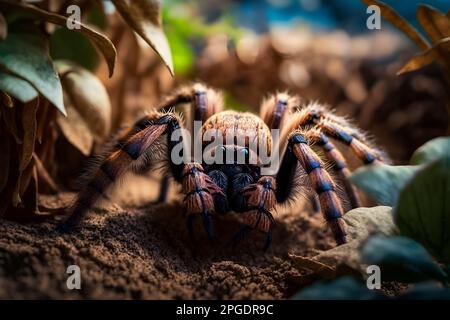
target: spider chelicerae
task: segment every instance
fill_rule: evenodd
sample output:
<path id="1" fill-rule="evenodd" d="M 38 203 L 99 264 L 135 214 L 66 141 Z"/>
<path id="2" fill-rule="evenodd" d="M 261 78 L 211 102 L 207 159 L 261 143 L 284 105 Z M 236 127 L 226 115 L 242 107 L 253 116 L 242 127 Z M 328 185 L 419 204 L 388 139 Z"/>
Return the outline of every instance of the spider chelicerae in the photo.
<path id="1" fill-rule="evenodd" d="M 192 234 L 193 218 L 201 216 L 207 235 L 214 239 L 212 220 L 215 215 L 233 211 L 241 215 L 244 225 L 231 240 L 236 243 L 251 230 L 258 230 L 268 235 L 263 249 L 269 248 L 274 221 L 272 213 L 276 205 L 285 203 L 301 194 L 302 179 L 309 179 L 308 184 L 338 245 L 347 242 L 345 225 L 342 219 L 344 209 L 337 185 L 332 176 L 336 176 L 342 184 L 351 207 L 360 207 L 360 201 L 357 193 L 348 181 L 350 173 L 346 160 L 333 142 L 337 141 L 349 147 L 365 165 L 383 161 L 383 153 L 375 148 L 364 133 L 350 124 L 346 119 L 335 115 L 325 107 L 317 103 L 302 103 L 299 98 L 283 93 L 273 95 L 263 101 L 259 117 L 249 112 L 223 111 L 223 99 L 220 93 L 200 83 L 180 88 L 172 95 L 168 96 L 158 111 L 153 111 L 137 121 L 133 127 L 123 131 L 112 141 L 111 146 L 96 166 L 91 169 L 83 189 L 78 195 L 71 210 L 71 215 L 59 227 L 60 232 L 70 231 L 79 224 L 90 209 L 126 171 L 148 169 L 159 161 L 166 160 L 168 172 L 183 188 L 188 230 Z M 212 153 L 234 154 L 232 161 L 207 163 L 203 161 L 173 161 L 173 151 L 181 143 L 185 143 L 187 138 L 181 134 L 174 139 L 173 133 L 183 128 L 183 122 L 173 108 L 182 104 L 191 104 L 192 120 L 202 121 L 200 136 L 212 128 L 221 133 L 213 139 L 220 148 L 212 148 Z M 270 155 L 274 147 L 283 149 L 280 164 L 273 174 L 264 174 L 264 165 L 260 160 L 261 145 Z M 322 149 L 333 166 L 333 175 L 329 173 L 323 161 L 311 145 Z M 271 130 L 281 130 L 279 144 L 272 140 Z M 238 154 L 243 155 L 244 161 L 237 162 Z M 256 141 L 258 148 L 251 149 L 252 141 Z M 231 141 L 224 136 L 240 137 Z M 256 161 L 248 161 L 256 156 Z M 160 189 L 167 192 L 165 187 Z"/>

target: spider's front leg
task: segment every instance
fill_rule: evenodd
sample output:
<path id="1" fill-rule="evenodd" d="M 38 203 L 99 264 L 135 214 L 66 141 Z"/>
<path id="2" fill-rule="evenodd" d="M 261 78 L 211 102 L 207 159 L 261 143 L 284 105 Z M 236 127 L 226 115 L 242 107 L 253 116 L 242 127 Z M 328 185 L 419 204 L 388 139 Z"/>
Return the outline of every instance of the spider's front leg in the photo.
<path id="1" fill-rule="evenodd" d="M 184 202 L 188 217 L 187 218 L 188 229 L 191 236 L 192 236 L 192 223 L 195 215 L 200 214 L 202 218 L 205 229 L 210 240 L 215 238 L 212 226 L 212 216 L 218 203 L 226 202 L 226 197 L 222 191 L 212 180 L 208 175 L 204 173 L 203 167 L 197 163 L 189 163 L 184 166 L 182 178 L 182 186 L 185 197 Z"/>
<path id="2" fill-rule="evenodd" d="M 294 183 L 297 163 L 300 163 L 310 179 L 311 185 L 319 197 L 320 207 L 323 215 L 333 233 L 337 245 L 347 243 L 345 225 L 342 219 L 344 212 L 341 202 L 336 192 L 336 186 L 332 178 L 325 168 L 323 163 L 317 154 L 311 149 L 305 136 L 301 131 L 295 131 L 289 135 L 287 149 L 277 176 L 277 183 L 279 187 L 277 190 L 277 201 L 280 203 L 284 202 L 295 192 Z"/>
<path id="3" fill-rule="evenodd" d="M 275 206 L 276 202 L 276 197 L 275 193 L 276 187 L 276 183 L 274 177 L 262 176 L 257 182 L 246 187 L 241 191 L 246 201 L 246 210 L 242 213 L 244 222 L 247 225 L 241 229 L 232 239 L 232 245 L 236 244 L 251 231 L 255 229 L 267 234 L 266 241 L 263 250 L 267 250 L 270 245 L 272 237 L 272 228 L 274 223 L 274 219 L 271 212 Z"/>

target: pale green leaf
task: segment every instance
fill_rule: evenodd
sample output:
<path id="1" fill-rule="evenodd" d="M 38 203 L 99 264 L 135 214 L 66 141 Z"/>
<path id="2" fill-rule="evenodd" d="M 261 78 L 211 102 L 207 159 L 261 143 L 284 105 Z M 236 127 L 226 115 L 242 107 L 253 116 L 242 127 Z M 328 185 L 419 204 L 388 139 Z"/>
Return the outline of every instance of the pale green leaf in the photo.
<path id="1" fill-rule="evenodd" d="M 365 192 L 380 204 L 392 206 L 396 203 L 400 191 L 421 167 L 419 166 L 394 166 L 383 164 L 377 164 L 373 165 L 362 167 L 355 171 L 350 177 L 350 181 Z"/>
<path id="2" fill-rule="evenodd" d="M 0 65 L 7 70 L 32 84 L 39 92 L 64 114 L 66 113 L 63 102 L 62 88 L 59 77 L 55 70 L 51 59 L 48 53 L 48 44 L 46 39 L 42 36 L 38 34 L 17 34 L 9 33 L 7 39 L 0 42 Z"/>
<path id="3" fill-rule="evenodd" d="M 428 142 L 415 151 L 411 159 L 411 164 L 417 165 L 422 164 L 427 164 L 444 157 L 450 155 L 450 137 L 441 137 L 432 140 Z"/>
<path id="4" fill-rule="evenodd" d="M 107 63 L 109 70 L 109 75 L 112 76 L 116 60 L 117 53 L 113 44 L 106 36 L 90 27 L 80 22 L 73 21 L 79 28 L 70 29 L 73 31 L 81 33 L 89 39 L 100 51 L 103 55 Z M 21 3 L 16 3 L 9 1 L 2 1 L 0 4 L 0 8 L 16 10 L 20 10 L 38 19 L 53 23 L 61 26 L 66 27 L 68 18 L 64 16 L 43 10 L 33 5 Z"/>
<path id="5" fill-rule="evenodd" d="M 450 164 L 450 154 L 432 163 L 416 174 L 414 178 L 407 184 L 400 194 L 398 200 L 394 213 L 395 221 L 400 230 L 403 235 L 410 237 L 425 246 L 433 256 L 446 263 L 450 263 Z"/>
<path id="6" fill-rule="evenodd" d="M 0 72 L 0 90 L 6 92 L 15 98 L 24 103 L 26 103 L 36 98 L 39 94 L 33 86 L 28 82 L 24 80 L 12 75 L 5 72 Z"/>

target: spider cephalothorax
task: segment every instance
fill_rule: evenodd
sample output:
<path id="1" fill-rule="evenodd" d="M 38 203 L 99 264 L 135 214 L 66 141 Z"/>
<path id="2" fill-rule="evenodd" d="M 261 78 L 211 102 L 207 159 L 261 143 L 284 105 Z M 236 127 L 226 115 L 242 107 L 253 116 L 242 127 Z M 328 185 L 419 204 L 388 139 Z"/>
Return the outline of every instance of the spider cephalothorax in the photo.
<path id="1" fill-rule="evenodd" d="M 182 162 L 173 160 L 174 151 L 179 144 L 187 140 L 185 135 L 173 135 L 184 126 L 176 113 L 164 111 L 154 111 L 137 121 L 134 126 L 120 135 L 98 167 L 93 170 L 83 190 L 79 194 L 69 217 L 59 228 L 64 231 L 70 230 L 78 224 L 93 205 L 118 178 L 130 168 L 147 168 L 159 160 L 167 160 L 169 172 L 182 187 L 187 215 L 188 228 L 192 234 L 192 221 L 195 216 L 201 215 L 207 235 L 213 238 L 212 217 L 216 214 L 224 214 L 232 210 L 242 215 L 245 226 L 233 237 L 236 241 L 253 228 L 268 234 L 265 248 L 269 247 L 274 220 L 272 213 L 275 206 L 296 197 L 301 191 L 298 187 L 299 178 L 306 172 L 310 187 L 315 194 L 324 217 L 332 231 L 337 244 L 346 243 L 346 231 L 342 218 L 344 211 L 335 181 L 311 146 L 313 144 L 323 149 L 346 193 L 352 207 L 359 206 L 358 195 L 348 182 L 349 170 L 343 154 L 332 144 L 334 140 L 349 146 L 363 163 L 368 164 L 383 160 L 381 153 L 372 147 L 364 134 L 356 128 L 350 126 L 346 120 L 333 114 L 326 108 L 317 104 L 302 105 L 299 99 L 285 94 L 276 94 L 265 100 L 261 108 L 261 116 L 233 111 L 222 111 L 223 102 L 220 94 L 200 83 L 190 87 L 183 88 L 167 98 L 160 110 L 167 110 L 183 103 L 191 103 L 193 120 L 202 122 L 201 130 L 193 135 L 198 139 L 207 136 L 210 130 L 215 130 L 216 134 L 210 140 L 215 143 L 211 149 L 203 139 L 201 151 L 208 151 L 217 161 L 194 161 L 189 157 Z M 268 175 L 264 174 L 263 148 L 265 156 L 270 156 L 278 146 L 285 146 L 280 165 L 274 174 Z M 281 130 L 281 141 L 274 143 L 270 130 Z M 154 151 L 164 145 L 168 148 L 163 154 L 163 159 L 158 159 Z M 159 138 L 167 134 L 167 144 L 162 144 Z M 217 155 L 232 156 L 225 160 Z M 181 154 L 186 156 L 186 149 L 182 149 Z"/>

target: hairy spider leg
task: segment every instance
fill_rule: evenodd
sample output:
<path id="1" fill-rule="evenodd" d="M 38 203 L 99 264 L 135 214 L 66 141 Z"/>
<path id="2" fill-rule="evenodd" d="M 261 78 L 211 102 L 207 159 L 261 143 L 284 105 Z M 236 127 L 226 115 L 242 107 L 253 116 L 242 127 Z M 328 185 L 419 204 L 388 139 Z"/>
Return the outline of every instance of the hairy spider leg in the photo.
<path id="1" fill-rule="evenodd" d="M 79 194 L 72 208 L 72 212 L 68 219 L 58 226 L 59 231 L 68 232 L 78 225 L 87 213 L 106 190 L 112 185 L 134 164 L 140 161 L 141 156 L 150 150 L 158 138 L 167 133 L 168 155 L 169 157 L 174 146 L 182 141 L 182 137 L 177 141 L 173 141 L 170 137 L 172 132 L 181 126 L 179 118 L 175 114 L 153 113 L 135 123 L 139 126 L 132 129 L 133 134 L 127 133 L 123 136 L 128 138 L 124 141 L 119 138 L 118 146 L 105 159 L 83 189 Z M 176 164 L 170 161 L 170 169 L 175 180 L 182 183 L 184 192 L 186 196 L 185 200 L 188 216 L 195 213 L 200 213 L 204 220 L 205 228 L 209 236 L 212 236 L 210 215 L 214 208 L 212 197 L 222 192 L 203 171 L 200 165 L 191 163 L 185 164 Z"/>
<path id="2" fill-rule="evenodd" d="M 285 201 L 294 190 L 292 188 L 293 183 L 292 181 L 295 177 L 295 172 L 296 162 L 300 163 L 307 174 L 314 190 L 318 195 L 322 213 L 333 233 L 337 245 L 346 243 L 346 236 L 345 225 L 341 218 L 343 215 L 343 208 L 336 191 L 336 186 L 332 178 L 325 168 L 321 160 L 311 148 L 305 134 L 299 131 L 295 131 L 288 137 L 288 146 L 278 174 L 276 180 L 279 187 L 286 185 L 277 194 L 279 203 Z"/>
<path id="3" fill-rule="evenodd" d="M 357 157 L 366 165 L 379 162 L 380 158 L 375 150 L 359 139 L 350 134 L 346 129 L 337 124 L 327 121 L 320 121 L 317 126 L 324 132 L 339 141 L 340 141 L 350 147 Z"/>
<path id="4" fill-rule="evenodd" d="M 69 231 L 78 225 L 83 219 L 87 212 L 106 191 L 112 185 L 131 167 L 133 163 L 137 163 L 140 156 L 149 148 L 153 145 L 156 139 L 166 132 L 169 127 L 172 128 L 178 125 L 178 121 L 174 116 L 157 113 L 153 113 L 144 117 L 135 123 L 135 126 L 120 137 L 110 153 L 102 162 L 86 183 L 85 188 L 79 193 L 71 211 L 71 214 L 67 220 L 59 226 L 59 231 Z"/>
<path id="5" fill-rule="evenodd" d="M 168 110 L 181 104 L 190 103 L 193 110 L 193 120 L 205 122 L 210 117 L 214 114 L 220 112 L 223 108 L 223 98 L 221 94 L 215 90 L 208 87 L 200 83 L 196 83 L 191 86 L 186 86 L 179 89 L 172 95 L 169 95 L 165 100 L 159 110 Z M 170 176 L 164 175 L 160 183 L 159 195 L 158 198 L 157 203 L 165 203 L 167 199 L 167 195 L 169 190 L 170 180 Z"/>
<path id="6" fill-rule="evenodd" d="M 349 172 L 343 156 L 330 140 L 330 137 L 348 146 L 357 157 L 365 164 L 377 163 L 384 160 L 381 152 L 370 146 L 364 134 L 356 129 L 349 128 L 347 121 L 343 118 L 334 115 L 323 106 L 313 103 L 302 108 L 293 113 L 286 124 L 282 135 L 285 136 L 296 130 L 302 130 L 307 133 L 311 131 L 313 132 L 306 137 L 316 142 L 324 148 L 328 156 L 334 163 L 337 170 L 338 176 L 342 178 L 347 195 L 353 208 L 360 206 L 360 201 L 357 193 L 354 188 L 348 180 Z M 313 131 L 319 131 L 325 135 L 322 137 Z M 295 160 L 291 159 L 287 156 L 286 161 L 294 162 Z M 320 141 L 324 138 L 327 141 Z M 316 137 L 311 136 L 316 134 Z M 289 174 L 284 175 L 289 176 Z"/>
<path id="7" fill-rule="evenodd" d="M 356 208 L 361 206 L 360 200 L 356 190 L 350 182 L 349 179 L 351 173 L 348 167 L 347 162 L 342 154 L 324 133 L 317 129 L 312 129 L 306 132 L 306 136 L 312 143 L 316 143 L 326 152 L 327 156 L 333 164 L 333 168 L 337 173 L 337 175 L 344 185 L 347 194 L 349 198 L 350 204 L 352 208 Z"/>
<path id="8" fill-rule="evenodd" d="M 337 116 L 326 110 L 326 108 L 317 104 L 310 104 L 294 113 L 291 118 L 290 125 L 292 130 L 306 128 L 306 127 L 315 125 L 328 135 L 333 138 L 350 147 L 357 157 L 365 164 L 370 164 L 379 161 L 385 161 L 384 157 L 381 152 L 373 147 L 363 133 L 356 129 L 352 129 L 344 118 Z"/>
<path id="9" fill-rule="evenodd" d="M 208 236 L 211 240 L 215 239 L 212 223 L 212 216 L 215 211 L 215 197 L 220 197 L 225 198 L 225 194 L 221 190 L 204 171 L 203 167 L 197 163 L 189 163 L 185 165 L 183 172 L 183 176 L 181 180 L 183 192 L 185 195 L 184 203 L 188 214 L 188 223 L 192 224 L 192 219 L 190 216 L 199 214 L 202 218 L 204 227 Z M 189 232 L 192 233 L 192 226 L 189 226 Z"/>
<path id="10" fill-rule="evenodd" d="M 242 192 L 246 200 L 246 210 L 242 213 L 245 226 L 234 236 L 230 242 L 233 246 L 237 245 L 243 238 L 249 234 L 251 230 L 258 230 L 266 234 L 266 239 L 263 250 L 267 250 L 271 244 L 272 236 L 272 228 L 274 224 L 274 219 L 271 212 L 274 208 L 276 204 L 276 198 L 275 194 L 276 186 L 276 182 L 274 178 L 269 176 L 263 176 L 255 183 L 249 185 L 242 190 Z"/>
<path id="11" fill-rule="evenodd" d="M 291 96 L 285 93 L 276 93 L 278 94 L 272 95 L 263 101 L 260 107 L 260 117 L 266 124 L 270 129 L 279 129 L 281 125 L 283 119 L 286 113 L 293 109 L 299 102 L 299 98 Z"/>

